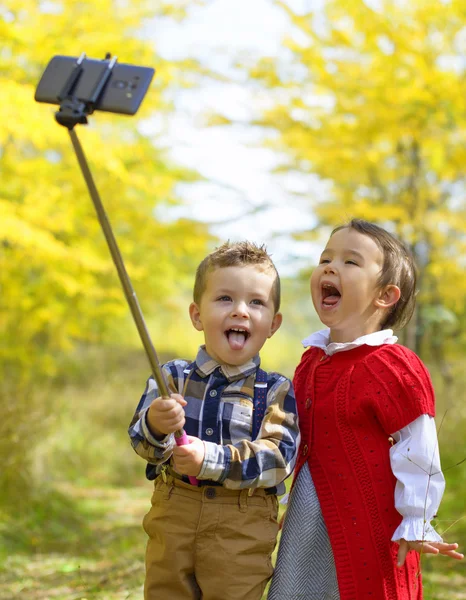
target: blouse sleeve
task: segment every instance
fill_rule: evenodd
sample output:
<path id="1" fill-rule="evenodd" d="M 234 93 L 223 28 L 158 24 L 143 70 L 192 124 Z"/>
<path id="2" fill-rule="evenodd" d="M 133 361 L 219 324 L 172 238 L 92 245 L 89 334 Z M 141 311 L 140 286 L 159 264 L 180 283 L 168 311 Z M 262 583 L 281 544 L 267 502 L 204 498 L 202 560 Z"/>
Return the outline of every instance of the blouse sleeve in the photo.
<path id="1" fill-rule="evenodd" d="M 435 421 L 430 415 L 423 414 L 408 425 L 392 435 L 397 443 L 390 448 L 390 458 L 392 470 L 397 480 L 395 491 L 395 507 L 404 518 L 393 534 L 392 540 L 397 541 L 403 538 L 409 541 L 419 540 L 430 541 L 443 541 L 430 523 L 436 514 L 445 488 L 445 482 L 441 467 Z"/>

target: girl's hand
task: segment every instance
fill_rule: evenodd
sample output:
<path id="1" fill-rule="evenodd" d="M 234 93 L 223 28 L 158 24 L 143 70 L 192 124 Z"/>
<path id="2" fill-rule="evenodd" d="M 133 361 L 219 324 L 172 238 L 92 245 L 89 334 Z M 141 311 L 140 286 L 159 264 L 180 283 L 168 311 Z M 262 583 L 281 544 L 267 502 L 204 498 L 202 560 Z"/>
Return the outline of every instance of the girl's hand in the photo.
<path id="1" fill-rule="evenodd" d="M 458 560 L 464 559 L 464 555 L 457 552 L 458 544 L 456 543 L 449 544 L 444 542 L 409 541 L 402 538 L 399 542 L 399 548 L 397 560 L 397 566 L 401 568 L 404 564 L 408 550 L 414 550 L 422 554 L 442 554 Z"/>

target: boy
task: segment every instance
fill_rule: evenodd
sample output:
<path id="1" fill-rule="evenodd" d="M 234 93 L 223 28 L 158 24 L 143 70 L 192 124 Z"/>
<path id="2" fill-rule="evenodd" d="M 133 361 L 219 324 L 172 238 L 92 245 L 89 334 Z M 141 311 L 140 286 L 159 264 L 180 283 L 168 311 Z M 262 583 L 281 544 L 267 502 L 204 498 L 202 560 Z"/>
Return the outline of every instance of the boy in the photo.
<path id="1" fill-rule="evenodd" d="M 284 492 L 284 479 L 293 471 L 299 442 L 296 405 L 291 382 L 280 374 L 261 372 L 259 353 L 267 338 L 271 337 L 281 326 L 279 275 L 265 249 L 248 242 L 226 243 L 205 258 L 197 268 L 193 301 L 188 309 L 193 326 L 204 333 L 205 345 L 200 348 L 194 363 L 176 359 L 163 366 L 172 395 L 170 399 L 159 398 L 154 380 L 150 377 L 128 431 L 134 450 L 148 462 L 147 477 L 156 480 L 151 509 L 144 519 L 144 528 L 149 537 L 146 554 L 145 600 L 192 600 L 259 600 L 272 573 L 271 556 L 277 537 L 277 494 Z M 178 447 L 174 444 L 174 432 L 184 427 L 191 444 Z M 192 486 L 186 476 L 196 476 L 199 485 Z"/>

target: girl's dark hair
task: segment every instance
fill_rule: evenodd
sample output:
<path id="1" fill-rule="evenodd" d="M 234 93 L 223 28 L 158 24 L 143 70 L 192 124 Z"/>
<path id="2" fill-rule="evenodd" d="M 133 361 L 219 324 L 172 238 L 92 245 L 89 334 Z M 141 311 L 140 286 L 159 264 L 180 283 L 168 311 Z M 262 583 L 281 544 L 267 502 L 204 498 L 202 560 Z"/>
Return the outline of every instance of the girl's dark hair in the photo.
<path id="1" fill-rule="evenodd" d="M 381 288 L 390 285 L 396 285 L 401 291 L 400 298 L 387 315 L 385 320 L 381 324 L 381 328 L 401 329 L 408 323 L 412 316 L 415 307 L 417 274 L 414 260 L 411 253 L 405 245 L 393 235 L 378 225 L 361 219 L 353 219 L 348 223 L 338 227 L 333 230 L 331 235 L 342 229 L 351 228 L 360 233 L 368 236 L 376 242 L 383 254 L 383 264 L 378 283 Z"/>

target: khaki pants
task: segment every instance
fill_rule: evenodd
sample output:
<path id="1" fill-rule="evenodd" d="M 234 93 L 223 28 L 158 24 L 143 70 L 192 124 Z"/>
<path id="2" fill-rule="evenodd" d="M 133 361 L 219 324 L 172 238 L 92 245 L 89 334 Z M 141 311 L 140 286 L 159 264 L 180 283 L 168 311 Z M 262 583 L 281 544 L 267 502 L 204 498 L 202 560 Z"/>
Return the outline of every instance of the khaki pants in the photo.
<path id="1" fill-rule="evenodd" d="M 267 495 L 263 489 L 257 489 L 251 497 L 247 490 L 235 491 L 220 487 L 194 487 L 170 476 L 166 477 L 166 483 L 160 476 L 156 479 L 150 512 L 144 517 L 143 526 L 149 537 L 146 554 L 145 600 L 260 600 L 267 583 L 273 572 L 271 557 L 275 545 L 278 531 L 277 514 L 277 499 L 275 495 Z"/>

